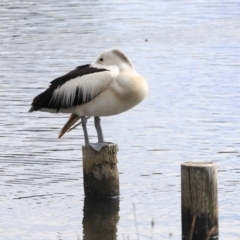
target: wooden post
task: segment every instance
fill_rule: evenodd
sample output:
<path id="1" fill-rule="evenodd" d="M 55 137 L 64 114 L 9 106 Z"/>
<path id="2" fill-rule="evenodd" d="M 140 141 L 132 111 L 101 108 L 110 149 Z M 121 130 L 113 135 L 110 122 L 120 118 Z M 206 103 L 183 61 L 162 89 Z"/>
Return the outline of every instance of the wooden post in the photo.
<path id="1" fill-rule="evenodd" d="M 203 240 L 218 239 L 218 204 L 217 181 L 217 166 L 211 162 L 186 162 L 181 165 L 181 194 L 182 226 L 182 240 Z"/>
<path id="2" fill-rule="evenodd" d="M 82 146 L 83 160 L 83 164 L 84 186 L 85 197 L 98 198 L 108 198 L 115 197 L 119 195 L 119 179 L 117 165 L 117 156 L 118 146 L 115 144 L 110 144 L 102 148 L 100 152 L 95 151 L 95 150 L 88 146 Z"/>

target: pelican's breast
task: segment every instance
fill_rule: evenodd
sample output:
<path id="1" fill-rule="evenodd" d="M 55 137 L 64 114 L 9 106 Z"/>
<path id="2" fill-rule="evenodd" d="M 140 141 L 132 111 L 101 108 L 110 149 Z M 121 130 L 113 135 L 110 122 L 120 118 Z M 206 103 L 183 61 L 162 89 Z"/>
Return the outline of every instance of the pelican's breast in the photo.
<path id="1" fill-rule="evenodd" d="M 126 73 L 120 73 L 114 82 L 113 81 L 110 87 L 113 92 L 114 92 L 121 102 L 129 107 L 127 110 L 135 106 L 141 102 L 146 96 L 148 92 L 148 85 L 145 79 L 138 74 L 136 73 L 132 74 Z"/>

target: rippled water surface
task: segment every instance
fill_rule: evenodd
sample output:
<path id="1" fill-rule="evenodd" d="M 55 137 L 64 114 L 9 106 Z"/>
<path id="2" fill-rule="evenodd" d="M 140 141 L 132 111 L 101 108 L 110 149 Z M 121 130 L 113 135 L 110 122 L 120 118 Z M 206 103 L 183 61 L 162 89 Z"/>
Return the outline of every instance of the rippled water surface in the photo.
<path id="1" fill-rule="evenodd" d="M 0 68 L 0 186 L 0 206 L 1 212 L 0 239 L 22 240 L 63 239 L 136 239 L 149 239 L 153 234 L 153 239 L 181 239 L 180 190 L 180 163 L 187 161 L 212 161 L 218 165 L 220 239 L 239 239 L 240 209 L 239 193 L 240 189 L 240 54 L 240 4 L 238 0 L 154 1 L 74 1 L 11 1 L 1 0 L 0 5 Z M 118 143 L 120 150 L 118 154 L 121 189 L 121 199 L 108 205 L 112 207 L 112 211 L 101 219 L 102 209 L 110 209 L 100 202 L 99 207 L 85 200 L 83 192 L 82 159 L 81 146 L 84 142 L 81 127 L 58 140 L 58 132 L 67 119 L 67 115 L 56 115 L 38 112 L 28 113 L 32 98 L 46 88 L 51 80 L 82 64 L 92 62 L 104 49 L 118 47 L 124 51 L 139 72 L 148 80 L 150 91 L 146 100 L 131 111 L 117 116 L 101 119 L 106 140 Z M 88 235 L 91 229 L 107 229 L 110 223 L 110 238 L 98 235 L 92 236 Z M 89 121 L 90 137 L 96 139 L 93 122 Z M 151 223 L 153 218 L 155 224 L 152 230 Z M 109 223 L 104 222 L 109 217 Z"/>

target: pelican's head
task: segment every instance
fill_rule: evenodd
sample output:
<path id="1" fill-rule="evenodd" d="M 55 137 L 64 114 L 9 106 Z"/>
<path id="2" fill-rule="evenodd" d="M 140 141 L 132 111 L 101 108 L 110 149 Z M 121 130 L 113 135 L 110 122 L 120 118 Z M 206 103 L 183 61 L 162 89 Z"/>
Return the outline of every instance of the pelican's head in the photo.
<path id="1" fill-rule="evenodd" d="M 105 66 L 116 65 L 119 69 L 120 72 L 129 71 L 133 71 L 134 69 L 128 58 L 127 58 L 123 52 L 117 49 L 110 49 L 112 50 L 107 50 L 102 53 L 97 59 L 96 63 Z"/>

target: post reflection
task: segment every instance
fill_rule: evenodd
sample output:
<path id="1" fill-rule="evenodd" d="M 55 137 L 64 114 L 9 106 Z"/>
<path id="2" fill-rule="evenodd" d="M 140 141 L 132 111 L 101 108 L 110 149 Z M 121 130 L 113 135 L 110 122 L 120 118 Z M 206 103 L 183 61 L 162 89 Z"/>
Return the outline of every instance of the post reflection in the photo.
<path id="1" fill-rule="evenodd" d="M 86 240 L 104 239 L 105 240 L 117 240 L 117 224 L 119 220 L 119 198 L 111 199 L 93 199 L 85 197 L 84 203 L 83 214 L 84 214 L 83 221 L 83 239 Z"/>

